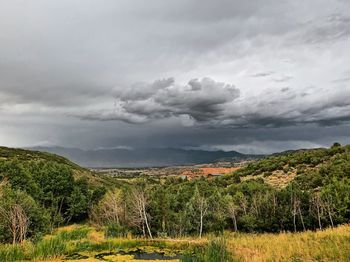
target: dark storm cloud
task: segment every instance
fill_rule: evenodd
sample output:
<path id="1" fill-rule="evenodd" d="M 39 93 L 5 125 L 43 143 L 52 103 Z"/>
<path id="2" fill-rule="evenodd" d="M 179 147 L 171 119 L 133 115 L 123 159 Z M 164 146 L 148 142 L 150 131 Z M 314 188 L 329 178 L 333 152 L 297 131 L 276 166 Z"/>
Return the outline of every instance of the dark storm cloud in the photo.
<path id="1" fill-rule="evenodd" d="M 321 94 L 314 90 L 307 96 L 298 94 L 289 87 L 270 92 L 256 100 L 239 100 L 240 90 L 233 85 L 217 82 L 209 78 L 197 79 L 190 80 L 187 85 L 178 85 L 173 78 L 169 78 L 156 81 L 150 84 L 144 83 L 135 84 L 125 88 L 114 91 L 116 101 L 113 109 L 84 113 L 76 116 L 86 120 L 97 120 L 106 121 L 119 120 L 131 123 L 143 123 L 158 119 L 165 119 L 173 116 L 178 117 L 185 116 L 192 120 L 192 124 L 207 127 L 216 127 L 248 128 L 267 127 L 272 128 L 308 124 L 331 125 L 337 125 L 345 123 L 350 116 L 350 89 L 335 88 L 331 91 Z"/>
<path id="2" fill-rule="evenodd" d="M 123 89 L 117 89 L 114 93 L 116 101 L 115 107 L 112 112 L 98 112 L 90 113 L 81 115 L 83 119 L 93 120 L 120 120 L 128 122 L 146 122 L 152 119 L 158 119 L 167 118 L 173 116 L 180 116 L 185 115 L 198 122 L 207 122 L 222 116 L 226 104 L 230 103 L 239 97 L 239 90 L 233 85 L 217 82 L 209 78 L 195 79 L 190 80 L 186 86 L 175 84 L 173 77 L 168 79 L 158 80 L 150 84 L 143 83 L 133 85 Z"/>
<path id="3" fill-rule="evenodd" d="M 82 0 L 39 0 L 35 1 L 15 0 L 3 0 L 0 5 L 0 144 L 22 145 L 47 141 L 56 144 L 76 144 L 80 147 L 144 145 L 155 144 L 159 146 L 191 146 L 245 143 L 246 148 L 268 147 L 268 142 L 284 139 L 297 147 L 304 142 L 309 146 L 321 144 L 318 137 L 304 135 L 301 130 L 307 125 L 306 132 L 323 132 L 329 141 L 347 134 L 350 113 L 349 90 L 350 1 L 333 0 L 287 1 L 267 0 L 244 1 L 228 0 L 187 0 L 171 1 L 151 0 L 142 2 L 131 0 L 112 1 Z M 279 142 L 273 148 L 288 146 Z M 31 130 L 29 135 L 23 130 Z"/>

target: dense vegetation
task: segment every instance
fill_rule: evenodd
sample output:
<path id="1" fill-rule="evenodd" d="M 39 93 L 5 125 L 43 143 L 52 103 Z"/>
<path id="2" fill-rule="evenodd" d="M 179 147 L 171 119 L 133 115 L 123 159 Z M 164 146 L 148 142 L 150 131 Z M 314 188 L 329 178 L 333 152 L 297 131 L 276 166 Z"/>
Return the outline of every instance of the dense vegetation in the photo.
<path id="1" fill-rule="evenodd" d="M 106 190 L 103 186 L 91 186 L 88 181 L 87 177 L 80 176 L 79 178 L 74 178 L 74 173 L 81 170 L 81 168 L 61 157 L 45 153 L 35 152 L 23 150 L 1 148 L 0 155 L 0 242 L 10 242 L 14 243 L 21 242 L 27 238 L 35 239 L 48 232 L 57 226 L 71 222 L 77 221 L 81 221 L 88 218 L 89 211 L 93 204 L 96 204 L 104 194 Z"/>
<path id="2" fill-rule="evenodd" d="M 158 181 L 158 180 L 143 179 L 110 192 L 106 196 L 93 210 L 91 217 L 97 223 L 109 226 L 113 230 L 123 234 L 130 232 L 150 237 L 157 236 L 165 236 L 178 237 L 189 235 L 201 235 L 208 232 L 219 233 L 226 229 L 247 232 L 263 232 L 296 231 L 320 229 L 350 222 L 350 147 L 336 144 L 331 148 L 299 151 L 273 156 L 251 164 L 235 173 L 215 179 L 200 178 L 189 181 L 175 178 Z M 265 182 L 264 178 L 274 175 L 274 171 L 281 171 L 287 173 L 291 170 L 297 174 L 294 178 L 286 187 L 274 187 Z"/>
<path id="3" fill-rule="evenodd" d="M 133 235 L 155 238 L 194 236 L 201 238 L 205 234 L 221 235 L 225 230 L 241 232 L 275 232 L 288 231 L 293 232 L 320 229 L 350 222 L 350 146 L 342 146 L 335 144 L 328 149 L 303 150 L 271 156 L 252 163 L 233 173 L 220 177 L 208 179 L 203 177 L 190 180 L 174 177 L 165 179 L 145 176 L 136 179 L 108 181 L 108 192 L 105 184 L 90 181 L 93 175 L 65 159 L 54 155 L 28 151 L 2 149 L 0 161 L 0 241 L 4 243 L 21 243 L 25 239 L 31 239 L 35 242 L 40 240 L 42 235 L 61 225 L 77 222 L 88 222 L 103 230 L 105 239 Z M 291 178 L 287 184 L 276 185 L 268 182 L 277 175 Z M 203 257 L 210 256 L 209 252 L 215 252 L 215 242 L 212 251 L 203 252 Z M 87 177 L 80 174 L 87 172 Z"/>

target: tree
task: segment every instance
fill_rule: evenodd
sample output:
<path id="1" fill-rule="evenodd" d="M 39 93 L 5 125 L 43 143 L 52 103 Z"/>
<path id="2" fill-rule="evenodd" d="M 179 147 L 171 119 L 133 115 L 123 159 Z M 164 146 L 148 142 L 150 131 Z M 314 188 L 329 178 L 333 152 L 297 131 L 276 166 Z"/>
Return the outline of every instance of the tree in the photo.
<path id="1" fill-rule="evenodd" d="M 225 198 L 226 206 L 229 216 L 232 220 L 234 228 L 235 233 L 236 232 L 238 231 L 237 220 L 238 212 L 240 211 L 240 207 L 238 201 L 236 200 L 238 200 L 240 196 L 237 194 L 233 195 L 235 196 L 228 195 L 227 194 Z"/>
<path id="2" fill-rule="evenodd" d="M 0 242 L 10 242 L 14 244 L 23 242 L 28 237 L 33 238 L 43 233 L 47 232 L 49 223 L 49 217 L 47 213 L 44 209 L 37 205 L 33 198 L 26 193 L 18 190 L 14 190 L 7 185 L 1 184 L 0 189 Z"/>
<path id="3" fill-rule="evenodd" d="M 123 215 L 125 211 L 124 201 L 121 190 L 115 190 L 107 193 L 105 197 L 95 206 L 94 206 L 90 215 L 91 219 L 96 223 L 102 225 L 115 224 L 120 225 L 123 219 Z"/>
<path id="4" fill-rule="evenodd" d="M 209 208 L 208 202 L 205 196 L 201 195 L 197 186 L 196 187 L 194 191 L 194 194 L 190 201 L 190 205 L 193 207 L 197 214 L 199 222 L 199 238 L 203 237 L 202 236 L 204 220 L 204 217 L 207 215 L 208 211 L 208 206 Z"/>
<path id="5" fill-rule="evenodd" d="M 312 198 L 312 201 L 313 207 L 315 211 L 317 219 L 319 229 L 321 230 L 322 228 L 322 223 L 321 221 L 323 213 L 323 204 L 322 199 L 319 193 L 315 193 Z"/>
<path id="6" fill-rule="evenodd" d="M 149 216 L 147 212 L 147 208 L 149 204 L 149 202 L 146 194 L 144 190 L 144 187 L 140 186 L 137 186 L 131 190 L 131 208 L 133 216 L 133 223 L 137 225 L 141 225 L 142 231 L 143 231 L 143 235 L 146 236 L 146 228 L 147 230 L 148 235 L 152 240 L 153 238 L 150 227 L 149 220 Z"/>
<path id="7" fill-rule="evenodd" d="M 12 237 L 12 242 L 13 246 L 14 244 L 23 242 L 26 238 L 29 222 L 27 215 L 21 205 L 17 204 L 13 204 L 6 207 L 1 206 L 0 209 L 0 217 L 3 222 L 3 226 L 7 227 L 11 233 Z"/>

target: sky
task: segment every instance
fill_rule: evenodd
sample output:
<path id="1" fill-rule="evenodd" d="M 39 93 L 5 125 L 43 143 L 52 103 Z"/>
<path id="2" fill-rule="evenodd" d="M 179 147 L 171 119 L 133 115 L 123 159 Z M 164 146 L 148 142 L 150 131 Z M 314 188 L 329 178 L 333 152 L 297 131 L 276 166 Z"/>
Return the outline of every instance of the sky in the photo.
<path id="1" fill-rule="evenodd" d="M 336 141 L 347 145 L 350 140 L 350 0 L 261 0 L 249 1 L 227 0 L 179 0 L 175 1 L 153 0 L 144 1 L 128 0 L 0 0 L 0 145 L 18 147 L 54 145 L 87 149 L 106 148 L 170 147 L 215 150 L 235 150 L 245 153 L 269 153 L 291 149 L 328 146 Z"/>

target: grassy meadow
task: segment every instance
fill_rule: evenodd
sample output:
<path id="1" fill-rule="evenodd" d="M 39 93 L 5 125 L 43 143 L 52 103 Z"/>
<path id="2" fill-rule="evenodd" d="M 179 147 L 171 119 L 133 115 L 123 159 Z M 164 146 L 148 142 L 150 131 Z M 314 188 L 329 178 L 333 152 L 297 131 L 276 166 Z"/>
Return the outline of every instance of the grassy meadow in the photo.
<path id="1" fill-rule="evenodd" d="M 333 229 L 328 229 L 314 232 L 310 231 L 297 233 L 261 234 L 235 234 L 230 237 L 228 241 L 227 247 L 237 261 L 323 261 L 350 261 L 350 225 L 344 225 Z"/>
<path id="2" fill-rule="evenodd" d="M 182 261 L 187 262 L 214 261 L 345 261 L 350 261 L 350 225 L 345 225 L 332 229 L 328 229 L 314 232 L 310 231 L 298 233 L 260 234 L 236 233 L 227 232 L 221 237 L 207 235 L 202 238 L 156 239 L 152 240 L 130 236 L 122 238 L 107 238 L 103 230 L 98 230 L 92 227 L 77 225 L 73 225 L 66 227 L 60 228 L 50 235 L 46 236 L 37 243 L 27 242 L 15 245 L 0 245 L 0 261 L 104 261 L 160 261 L 156 260 L 149 260 L 135 259 L 132 252 L 152 253 L 163 254 L 168 257 L 167 261 Z M 181 254 L 182 258 L 170 259 L 177 254 Z"/>

